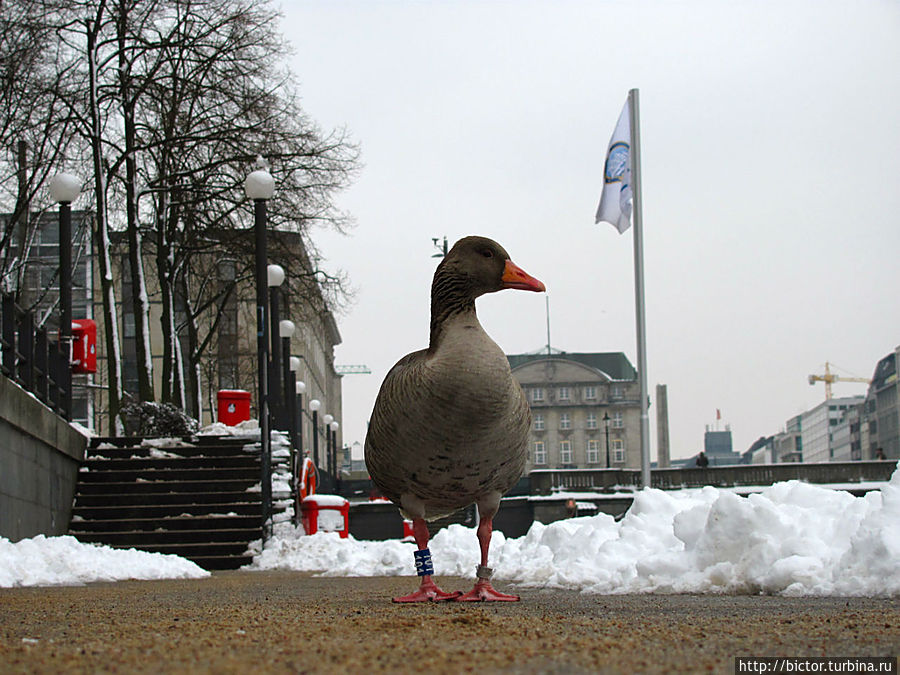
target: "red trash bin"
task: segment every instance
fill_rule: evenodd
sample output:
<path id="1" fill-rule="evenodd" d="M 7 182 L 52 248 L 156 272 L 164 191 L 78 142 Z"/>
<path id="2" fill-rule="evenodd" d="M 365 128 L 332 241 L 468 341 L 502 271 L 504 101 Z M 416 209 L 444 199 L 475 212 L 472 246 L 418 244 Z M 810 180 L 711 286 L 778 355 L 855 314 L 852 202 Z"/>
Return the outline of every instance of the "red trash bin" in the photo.
<path id="1" fill-rule="evenodd" d="M 242 390 L 220 390 L 217 392 L 218 412 L 218 421 L 229 426 L 234 426 L 239 423 L 250 419 L 250 392 Z"/>
<path id="2" fill-rule="evenodd" d="M 72 354 L 71 369 L 73 373 L 95 373 L 97 369 L 96 342 L 96 323 L 90 319 L 73 320 L 71 325 L 72 337 Z"/>
<path id="3" fill-rule="evenodd" d="M 302 523 L 306 534 L 311 535 L 319 531 L 326 532 L 339 532 L 341 538 L 347 538 L 349 534 L 349 501 L 342 497 L 335 495 L 328 495 L 314 494 L 303 499 L 301 505 L 301 513 Z"/>

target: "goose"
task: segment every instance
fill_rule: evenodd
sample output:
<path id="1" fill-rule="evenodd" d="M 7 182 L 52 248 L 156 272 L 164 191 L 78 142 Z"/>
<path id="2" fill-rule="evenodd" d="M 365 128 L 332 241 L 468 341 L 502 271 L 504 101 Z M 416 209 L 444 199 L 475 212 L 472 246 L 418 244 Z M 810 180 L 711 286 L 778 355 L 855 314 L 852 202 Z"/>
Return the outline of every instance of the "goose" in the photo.
<path id="1" fill-rule="evenodd" d="M 476 316 L 475 300 L 481 295 L 507 289 L 545 292 L 545 285 L 516 266 L 500 244 L 485 237 L 469 236 L 457 241 L 438 266 L 432 282 L 429 348 L 406 355 L 388 372 L 376 398 L 365 442 L 365 461 L 372 481 L 385 497 L 398 505 L 403 516 L 411 520 L 417 549 L 414 554 L 420 586 L 413 594 L 394 598 L 393 602 L 455 601 L 517 601 L 520 597 L 502 593 L 492 588 L 488 556 L 494 518 L 502 497 L 521 477 L 526 462 L 531 413 L 521 386 L 513 377 L 504 351 L 485 333 Z M 469 593 L 445 592 L 434 582 L 427 523 L 475 503 L 480 517 L 476 532 L 481 554 L 474 588 Z"/>

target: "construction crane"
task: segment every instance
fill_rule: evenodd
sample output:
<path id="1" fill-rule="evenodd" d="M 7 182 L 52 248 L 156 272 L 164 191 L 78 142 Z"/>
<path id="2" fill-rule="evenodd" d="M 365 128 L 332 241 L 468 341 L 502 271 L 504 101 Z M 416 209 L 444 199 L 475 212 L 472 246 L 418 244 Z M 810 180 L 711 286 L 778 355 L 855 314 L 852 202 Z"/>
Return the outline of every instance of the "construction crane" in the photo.
<path id="1" fill-rule="evenodd" d="M 340 375 L 371 374 L 371 370 L 365 365 L 335 365 L 335 372 Z"/>
<path id="2" fill-rule="evenodd" d="M 835 382 L 853 382 L 869 384 L 870 380 L 865 378 L 842 376 L 831 372 L 829 362 L 825 362 L 825 371 L 823 375 L 814 374 L 808 375 L 808 381 L 811 386 L 820 381 L 825 382 L 825 388 L 826 400 L 832 399 L 832 384 Z"/>

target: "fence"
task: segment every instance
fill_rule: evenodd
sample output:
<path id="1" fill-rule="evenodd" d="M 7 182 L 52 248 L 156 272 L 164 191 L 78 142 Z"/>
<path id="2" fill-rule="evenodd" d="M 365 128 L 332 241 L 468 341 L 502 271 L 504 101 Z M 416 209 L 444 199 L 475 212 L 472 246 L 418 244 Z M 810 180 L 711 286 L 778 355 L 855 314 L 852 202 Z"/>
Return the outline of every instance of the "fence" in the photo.
<path id="1" fill-rule="evenodd" d="M 834 484 L 888 481 L 897 465 L 897 460 L 869 461 L 720 466 L 701 468 L 676 468 L 652 469 L 651 482 L 653 488 L 668 489 L 693 488 L 709 485 L 719 487 L 762 486 L 789 480 L 798 480 L 818 484 Z M 641 483 L 641 472 L 637 469 L 613 469 L 577 470 L 534 470 L 530 474 L 532 494 L 549 494 L 559 491 L 610 492 L 638 489 Z"/>
<path id="2" fill-rule="evenodd" d="M 34 395 L 37 399 L 68 420 L 71 413 L 67 402 L 72 398 L 66 395 L 71 387 L 71 372 L 69 368 L 69 360 L 56 340 L 52 340 L 45 327 L 35 328 L 33 315 L 17 306 L 12 295 L 4 293 L 0 295 L 0 372 Z"/>

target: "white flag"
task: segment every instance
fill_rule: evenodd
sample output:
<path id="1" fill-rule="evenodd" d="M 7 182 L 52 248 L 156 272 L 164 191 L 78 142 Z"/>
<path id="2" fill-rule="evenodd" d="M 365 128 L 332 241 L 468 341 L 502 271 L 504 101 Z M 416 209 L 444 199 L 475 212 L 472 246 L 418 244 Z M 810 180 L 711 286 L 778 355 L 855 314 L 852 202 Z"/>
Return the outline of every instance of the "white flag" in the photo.
<path id="1" fill-rule="evenodd" d="M 607 222 L 613 225 L 620 233 L 624 233 L 631 224 L 632 200 L 632 167 L 631 156 L 630 99 L 627 98 L 610 141 L 604 169 L 604 184 L 600 201 L 594 223 Z"/>

